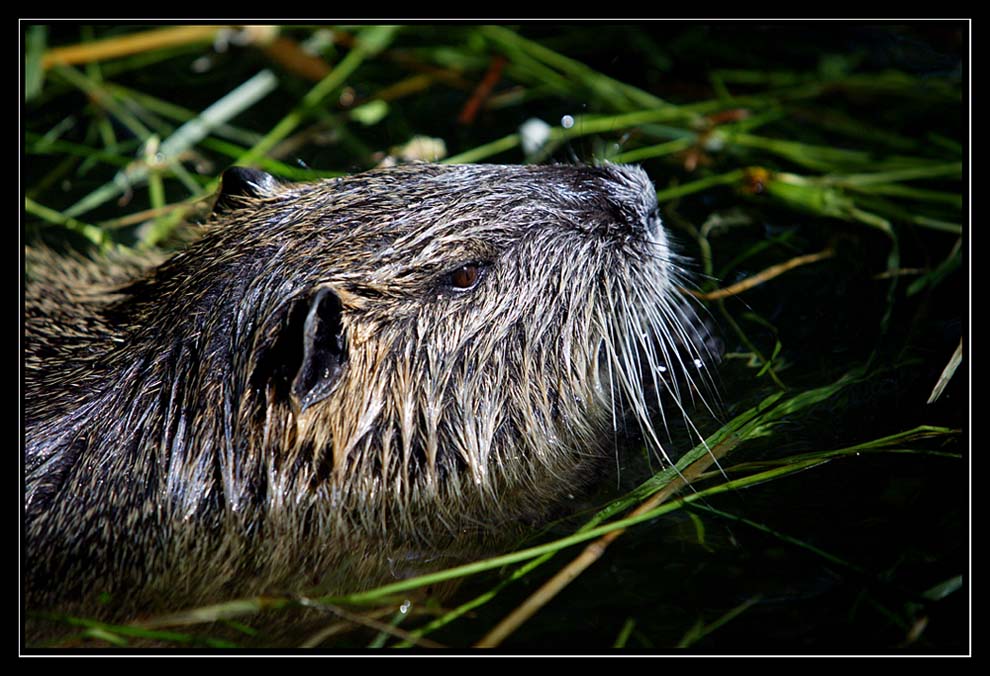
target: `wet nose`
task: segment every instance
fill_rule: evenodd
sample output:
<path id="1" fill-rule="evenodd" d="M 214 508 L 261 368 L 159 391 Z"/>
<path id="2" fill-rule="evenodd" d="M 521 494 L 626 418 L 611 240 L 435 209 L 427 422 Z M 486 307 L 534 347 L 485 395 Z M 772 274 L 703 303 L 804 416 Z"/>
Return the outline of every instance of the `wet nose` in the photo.
<path id="1" fill-rule="evenodd" d="M 607 200 L 623 226 L 627 227 L 635 233 L 656 237 L 662 227 L 655 189 L 646 172 L 638 166 L 628 165 L 609 165 L 606 169 L 606 182 Z"/>

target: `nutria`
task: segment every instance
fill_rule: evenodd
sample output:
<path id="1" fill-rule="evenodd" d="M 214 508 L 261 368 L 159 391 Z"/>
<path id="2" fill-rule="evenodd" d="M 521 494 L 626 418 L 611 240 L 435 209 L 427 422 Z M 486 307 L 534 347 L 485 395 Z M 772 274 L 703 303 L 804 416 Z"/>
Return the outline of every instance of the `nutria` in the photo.
<path id="1" fill-rule="evenodd" d="M 523 523 L 534 523 L 614 460 L 615 438 L 628 416 L 658 448 L 649 420 L 654 398 L 680 400 L 671 371 L 689 372 L 683 346 L 697 353 L 675 285 L 680 269 L 659 219 L 655 191 L 643 170 L 627 166 L 449 166 L 413 164 L 308 184 L 284 184 L 257 170 L 228 170 L 212 217 L 192 243 L 172 256 L 68 258 L 29 248 L 25 297 L 25 597 L 27 610 L 58 610 L 117 620 L 248 595 L 347 592 L 478 554 Z"/>

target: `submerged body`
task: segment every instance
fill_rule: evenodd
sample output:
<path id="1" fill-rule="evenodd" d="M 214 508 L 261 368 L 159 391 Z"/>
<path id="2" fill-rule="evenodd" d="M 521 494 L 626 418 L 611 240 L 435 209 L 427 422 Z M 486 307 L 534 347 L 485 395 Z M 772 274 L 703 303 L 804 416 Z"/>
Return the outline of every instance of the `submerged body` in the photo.
<path id="1" fill-rule="evenodd" d="M 256 594 L 309 594 L 350 591 L 480 554 L 525 523 L 534 523 L 590 480 L 613 453 L 617 426 L 631 414 L 650 441 L 650 410 L 659 398 L 678 399 L 671 371 L 683 372 L 696 340 L 684 326 L 675 281 L 677 270 L 646 174 L 634 167 L 411 165 L 310 184 L 279 184 L 259 172 L 229 172 L 211 224 L 183 251 L 161 260 L 82 262 L 29 252 L 25 307 L 25 524 L 27 555 L 24 584 L 28 609 L 56 609 L 116 620 Z"/>

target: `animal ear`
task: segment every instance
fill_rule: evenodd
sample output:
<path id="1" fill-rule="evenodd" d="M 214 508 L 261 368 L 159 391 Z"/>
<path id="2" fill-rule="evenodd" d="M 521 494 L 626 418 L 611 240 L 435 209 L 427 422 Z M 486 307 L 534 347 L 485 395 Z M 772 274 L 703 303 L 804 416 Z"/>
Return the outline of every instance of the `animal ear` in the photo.
<path id="1" fill-rule="evenodd" d="M 234 166 L 224 171 L 221 177 L 220 189 L 217 194 L 212 213 L 218 213 L 226 211 L 236 206 L 240 199 L 246 197 L 264 197 L 273 193 L 277 186 L 276 180 L 268 173 L 255 169 Z"/>
<path id="2" fill-rule="evenodd" d="M 341 373 L 347 358 L 346 340 L 342 320 L 342 305 L 338 296 L 330 289 L 322 288 L 310 300 L 302 334 L 303 350 L 301 363 L 291 385 L 291 395 L 300 412 L 329 396 Z"/>

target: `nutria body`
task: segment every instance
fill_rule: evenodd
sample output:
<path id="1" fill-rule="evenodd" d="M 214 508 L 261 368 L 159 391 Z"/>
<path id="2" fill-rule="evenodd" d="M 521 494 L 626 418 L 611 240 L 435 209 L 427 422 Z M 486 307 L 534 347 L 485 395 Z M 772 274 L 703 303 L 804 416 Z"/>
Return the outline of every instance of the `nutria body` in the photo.
<path id="1" fill-rule="evenodd" d="M 648 432 L 651 399 L 673 387 L 660 371 L 681 368 L 674 344 L 690 341 L 680 325 L 674 283 L 677 270 L 646 174 L 633 167 L 523 167 L 411 165 L 310 184 L 279 184 L 260 172 L 229 172 L 212 221 L 197 240 L 170 258 L 87 262 L 29 251 L 25 300 L 25 590 L 27 609 L 89 613 L 113 620 L 256 594 L 307 594 L 349 591 L 475 555 L 523 523 L 535 521 L 584 485 L 613 457 L 616 429 L 629 414 Z"/>

